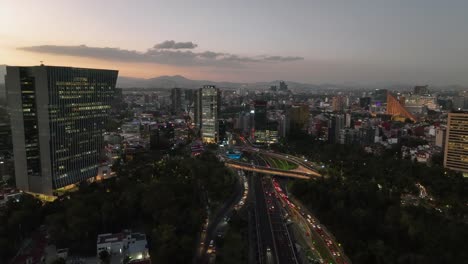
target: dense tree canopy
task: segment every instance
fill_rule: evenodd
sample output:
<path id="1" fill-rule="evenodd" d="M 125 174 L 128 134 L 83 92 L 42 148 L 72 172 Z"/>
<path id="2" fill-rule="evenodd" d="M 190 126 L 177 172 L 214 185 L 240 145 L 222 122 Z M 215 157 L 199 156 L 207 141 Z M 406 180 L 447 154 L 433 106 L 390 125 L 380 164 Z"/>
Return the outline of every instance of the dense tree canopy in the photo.
<path id="1" fill-rule="evenodd" d="M 468 181 L 458 173 L 448 171 L 436 164 L 430 167 L 407 160 L 401 160 L 397 149 L 386 150 L 380 155 L 367 154 L 358 146 L 332 145 L 319 142 L 307 137 L 287 141 L 278 147 L 291 153 L 299 153 L 326 164 L 327 168 L 324 172 L 327 177 L 312 181 L 295 181 L 292 185 L 292 193 L 305 203 L 330 230 L 344 246 L 345 251 L 354 263 L 462 263 L 468 258 L 468 245 L 463 242 L 468 236 L 468 226 L 466 221 L 468 197 Z M 434 198 L 433 200 L 421 199 L 419 204 L 402 204 L 402 194 L 413 194 L 415 198 L 420 193 L 415 183 L 421 183 Z"/>
<path id="2" fill-rule="evenodd" d="M 51 203 L 44 206 L 36 199 L 26 194 L 19 202 L 10 202 L 0 217 L 0 259 L 2 263 L 13 255 L 26 237 L 42 223 L 46 224 L 51 240 L 60 248 L 64 247 L 69 248 L 71 254 L 96 255 L 96 236 L 101 233 L 119 232 L 126 228 L 146 233 L 149 240 L 151 257 L 154 263 L 187 263 L 191 261 L 196 246 L 195 241 L 206 214 L 206 199 L 211 203 L 207 205 L 213 208 L 218 206 L 233 192 L 235 177 L 212 153 L 205 153 L 198 158 L 182 157 L 167 157 L 162 160 L 151 155 L 142 155 L 125 164 L 116 163 L 117 177 L 106 181 L 80 185 L 76 192 L 68 193 Z"/>

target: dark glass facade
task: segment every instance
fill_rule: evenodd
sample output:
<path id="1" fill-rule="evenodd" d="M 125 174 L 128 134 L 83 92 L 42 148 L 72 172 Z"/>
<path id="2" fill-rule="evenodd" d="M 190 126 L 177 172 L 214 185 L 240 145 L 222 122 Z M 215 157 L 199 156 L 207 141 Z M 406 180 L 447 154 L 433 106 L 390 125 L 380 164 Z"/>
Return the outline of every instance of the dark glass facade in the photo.
<path id="1" fill-rule="evenodd" d="M 41 172 L 38 125 L 35 82 L 35 78 L 29 75 L 27 69 L 20 69 L 20 81 L 22 105 L 23 121 L 25 140 L 26 168 L 28 176 L 40 176 Z"/>
<path id="2" fill-rule="evenodd" d="M 97 175 L 100 152 L 103 146 L 103 135 L 107 116 L 110 110 L 115 88 L 116 72 L 99 70 L 54 67 L 48 69 L 49 91 L 49 109 L 51 138 L 56 139 L 50 141 L 52 169 L 52 176 L 55 188 L 59 188 L 93 177 Z"/>
<path id="3" fill-rule="evenodd" d="M 8 95 L 11 99 L 10 108 L 12 112 L 12 129 L 18 138 L 13 138 L 17 184 L 22 190 L 50 194 L 52 190 L 58 189 L 96 176 L 98 171 L 100 153 L 103 146 L 103 133 L 114 95 L 118 71 L 62 67 L 39 66 L 35 67 L 7 67 L 7 89 Z M 27 174 L 20 168 L 26 160 Z M 22 116 L 15 114 L 19 111 L 18 104 L 22 105 Z M 18 98 L 18 85 L 22 95 Z"/>

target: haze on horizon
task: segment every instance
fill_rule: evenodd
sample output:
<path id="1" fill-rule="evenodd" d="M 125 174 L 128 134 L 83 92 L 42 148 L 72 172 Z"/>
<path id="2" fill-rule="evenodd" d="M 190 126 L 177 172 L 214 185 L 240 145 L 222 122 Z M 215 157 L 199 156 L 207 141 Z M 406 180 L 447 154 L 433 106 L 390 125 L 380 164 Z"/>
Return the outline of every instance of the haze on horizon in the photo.
<path id="1" fill-rule="evenodd" d="M 435 0 L 391 1 L 359 0 L 352 1 L 318 0 L 278 1 L 274 0 L 242 1 L 163 1 L 141 0 L 132 1 L 112 0 L 92 1 L 88 0 L 74 1 L 47 0 L 43 1 L 23 0 L 0 0 L 0 64 L 17 65 L 37 65 L 42 61 L 49 65 L 119 69 L 121 76 L 148 78 L 163 75 L 182 75 L 188 78 L 220 81 L 249 82 L 281 79 L 311 83 L 404 83 L 437 85 L 452 84 L 468 85 L 468 15 L 468 1 L 458 0 L 439 1 Z"/>

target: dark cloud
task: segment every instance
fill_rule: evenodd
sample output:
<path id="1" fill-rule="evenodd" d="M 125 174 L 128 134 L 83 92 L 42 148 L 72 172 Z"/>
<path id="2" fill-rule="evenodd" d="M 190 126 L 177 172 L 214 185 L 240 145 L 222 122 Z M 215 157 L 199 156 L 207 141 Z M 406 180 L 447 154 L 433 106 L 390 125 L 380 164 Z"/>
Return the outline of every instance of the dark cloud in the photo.
<path id="1" fill-rule="evenodd" d="M 279 61 L 283 62 L 288 61 L 294 61 L 301 60 L 305 59 L 303 57 L 289 56 L 284 57 L 280 56 L 268 56 L 264 57 L 264 60 L 271 61 Z"/>
<path id="2" fill-rule="evenodd" d="M 217 57 L 225 55 L 224 53 L 220 53 L 209 51 L 204 51 L 206 52 L 199 53 L 198 56 L 202 58 L 215 59 Z"/>
<path id="3" fill-rule="evenodd" d="M 177 50 L 189 43 L 196 45 L 191 42 L 163 44 L 169 41 L 166 41 L 153 47 L 144 52 L 107 47 L 91 47 L 84 45 L 70 46 L 43 45 L 39 46 L 21 47 L 17 49 L 31 52 L 92 58 L 115 61 L 152 63 L 182 66 L 214 66 L 237 67 L 248 64 L 257 63 L 270 63 L 303 60 L 303 57 L 264 56 L 246 57 L 233 54 L 209 51 L 199 52 L 195 52 L 188 50 Z M 173 47 L 171 48 L 160 48 L 163 47 Z"/>
<path id="4" fill-rule="evenodd" d="M 154 45 L 153 49 L 193 49 L 197 47 L 198 45 L 192 42 L 176 42 L 173 40 L 167 40 L 163 42 L 155 45 Z"/>

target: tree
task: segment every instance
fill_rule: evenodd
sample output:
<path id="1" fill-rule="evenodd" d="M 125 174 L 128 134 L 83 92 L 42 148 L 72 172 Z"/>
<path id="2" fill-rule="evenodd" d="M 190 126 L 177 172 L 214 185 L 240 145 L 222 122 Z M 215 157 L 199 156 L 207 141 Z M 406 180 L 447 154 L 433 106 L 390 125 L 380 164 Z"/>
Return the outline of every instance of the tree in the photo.
<path id="1" fill-rule="evenodd" d="M 60 257 L 60 258 L 55 259 L 52 263 L 53 264 L 66 264 L 66 263 L 65 259 L 64 259 Z"/>
<path id="2" fill-rule="evenodd" d="M 101 263 L 105 264 L 109 264 L 110 262 L 111 257 L 108 251 L 106 250 L 104 250 L 99 253 L 99 258 L 101 262 Z"/>

